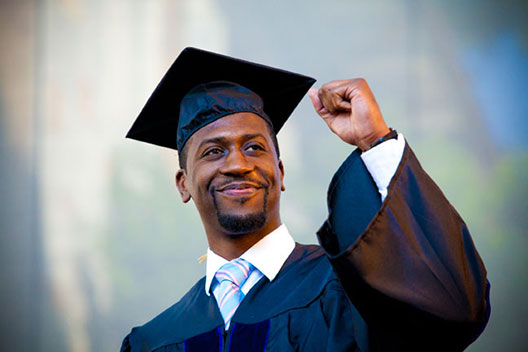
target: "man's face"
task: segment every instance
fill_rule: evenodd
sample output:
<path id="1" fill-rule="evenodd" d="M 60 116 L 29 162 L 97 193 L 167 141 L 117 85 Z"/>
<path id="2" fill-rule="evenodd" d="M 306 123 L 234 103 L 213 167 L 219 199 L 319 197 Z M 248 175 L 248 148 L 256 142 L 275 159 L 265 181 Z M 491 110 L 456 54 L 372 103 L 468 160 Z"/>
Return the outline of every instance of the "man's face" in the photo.
<path id="1" fill-rule="evenodd" d="M 197 131 L 187 142 L 187 171 L 179 170 L 176 179 L 184 203 L 192 198 L 199 212 L 206 229 L 235 235 L 260 231 L 270 231 L 280 224 L 279 206 L 280 192 L 284 189 L 283 180 L 284 173 L 282 163 L 277 156 L 267 123 L 260 117 L 254 114 L 244 112 L 226 116 L 215 121 Z"/>

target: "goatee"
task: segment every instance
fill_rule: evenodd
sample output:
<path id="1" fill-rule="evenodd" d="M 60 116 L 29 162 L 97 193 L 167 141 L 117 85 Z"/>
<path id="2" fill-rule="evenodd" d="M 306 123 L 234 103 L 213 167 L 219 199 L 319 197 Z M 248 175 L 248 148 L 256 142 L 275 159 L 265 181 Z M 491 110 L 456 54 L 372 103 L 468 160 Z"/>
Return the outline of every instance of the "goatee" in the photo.
<path id="1" fill-rule="evenodd" d="M 253 214 L 237 215 L 223 214 L 217 202 L 216 196 L 214 191 L 212 192 L 214 205 L 215 205 L 217 216 L 219 223 L 226 231 L 233 235 L 240 235 L 255 232 L 261 229 L 266 224 L 267 216 L 266 208 L 268 195 L 268 189 L 265 188 L 262 210 Z M 247 201 L 245 200 L 241 200 L 241 205 Z"/>
<path id="2" fill-rule="evenodd" d="M 236 235 L 250 233 L 255 232 L 259 230 L 265 225 L 266 221 L 266 213 L 263 211 L 253 214 L 249 214 L 241 216 L 230 215 L 220 214 L 217 208 L 217 213 L 219 224 L 226 230 L 230 233 Z"/>

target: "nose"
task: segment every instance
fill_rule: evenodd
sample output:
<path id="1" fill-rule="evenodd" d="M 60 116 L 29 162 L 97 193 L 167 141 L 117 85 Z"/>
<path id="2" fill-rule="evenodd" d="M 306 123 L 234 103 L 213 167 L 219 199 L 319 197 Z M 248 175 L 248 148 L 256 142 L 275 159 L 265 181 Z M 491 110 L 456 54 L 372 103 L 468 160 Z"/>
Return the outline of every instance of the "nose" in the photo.
<path id="1" fill-rule="evenodd" d="M 243 175 L 248 173 L 252 171 L 254 167 L 253 162 L 240 150 L 237 149 L 229 151 L 228 155 L 224 158 L 224 162 L 221 167 L 219 171 L 223 174 L 230 175 Z"/>

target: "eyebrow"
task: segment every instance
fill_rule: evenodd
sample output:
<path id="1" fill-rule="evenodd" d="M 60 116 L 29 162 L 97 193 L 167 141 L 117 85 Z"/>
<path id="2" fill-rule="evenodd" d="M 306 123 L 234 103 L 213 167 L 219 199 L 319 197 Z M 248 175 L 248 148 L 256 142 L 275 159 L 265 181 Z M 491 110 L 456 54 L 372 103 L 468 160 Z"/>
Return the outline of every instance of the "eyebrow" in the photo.
<path id="1" fill-rule="evenodd" d="M 211 143 L 212 144 L 226 144 L 229 140 L 229 138 L 221 136 L 217 137 L 215 137 L 206 139 L 201 142 L 198 147 L 198 149 L 202 148 L 203 145 Z M 260 133 L 257 133 L 253 134 L 244 134 L 239 137 L 245 140 L 250 140 L 259 137 L 261 137 L 265 139 L 264 135 Z"/>

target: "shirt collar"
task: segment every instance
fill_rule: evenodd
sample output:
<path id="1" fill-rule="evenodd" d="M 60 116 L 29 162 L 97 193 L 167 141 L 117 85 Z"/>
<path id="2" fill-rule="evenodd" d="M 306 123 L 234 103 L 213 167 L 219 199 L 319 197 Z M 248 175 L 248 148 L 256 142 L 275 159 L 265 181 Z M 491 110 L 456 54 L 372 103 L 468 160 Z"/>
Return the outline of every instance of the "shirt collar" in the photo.
<path id="1" fill-rule="evenodd" d="M 295 247 L 295 242 L 285 225 L 283 224 L 276 229 L 264 237 L 245 252 L 240 257 L 249 262 L 271 281 L 276 277 L 284 263 Z M 218 269 L 228 261 L 208 248 L 207 253 L 206 276 L 205 286 L 206 294 L 209 295 L 210 288 L 215 274 Z"/>

